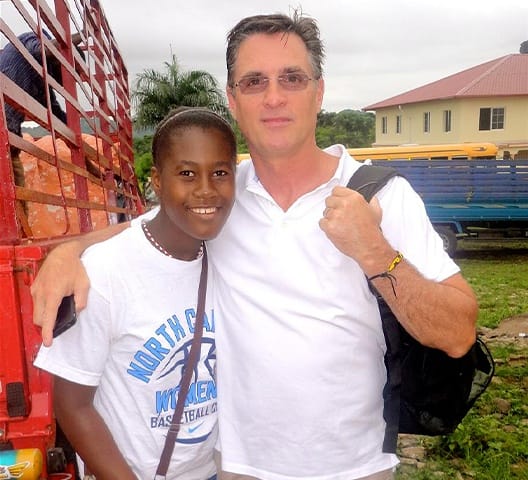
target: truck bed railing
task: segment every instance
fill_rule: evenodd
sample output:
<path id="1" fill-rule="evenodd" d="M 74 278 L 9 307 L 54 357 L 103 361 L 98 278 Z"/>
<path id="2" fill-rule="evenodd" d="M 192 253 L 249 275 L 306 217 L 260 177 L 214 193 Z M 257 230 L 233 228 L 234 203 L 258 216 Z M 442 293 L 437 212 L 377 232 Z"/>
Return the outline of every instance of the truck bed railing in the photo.
<path id="1" fill-rule="evenodd" d="M 43 105 L 0 71 L 0 201 L 0 215 L 4 220 L 0 226 L 0 243 L 14 244 L 81 233 L 132 217 L 143 210 L 143 203 L 134 174 L 131 119 L 127 71 L 112 33 L 97 0 L 55 0 L 52 7 L 45 0 L 34 0 L 28 4 L 19 0 L 2 1 L 2 19 L 0 23 L 0 41 L 4 44 L 11 42 L 40 78 L 45 87 L 46 101 Z M 22 138 L 6 129 L 5 104 L 24 112 L 26 119 L 41 127 L 37 138 Z M 25 185 L 14 185 L 9 152 L 12 147 L 20 150 L 26 175 Z M 16 36 L 25 31 L 34 32 L 43 47 L 42 60 L 35 59 Z M 55 94 L 67 120 L 63 123 L 52 111 L 50 87 Z M 46 54 L 60 65 L 62 81 L 49 75 Z M 3 18 L 18 19 L 16 31 Z M 81 37 L 79 50 L 71 43 L 74 35 Z M 54 228 L 48 226 L 53 220 Z M 51 34 L 53 41 L 44 32 Z"/>
<path id="2" fill-rule="evenodd" d="M 143 203 L 134 173 L 131 118 L 127 70 L 98 0 L 0 0 L 0 48 L 5 48 L 10 42 L 23 60 L 24 78 L 35 77 L 41 95 L 21 87 L 22 80 L 7 69 L 0 77 L 0 451 L 10 458 L 32 455 L 24 465 L 23 478 L 57 478 L 51 474 L 62 472 L 61 478 L 75 478 L 75 455 L 66 441 L 62 439 L 54 417 L 52 382 L 49 374 L 34 367 L 33 363 L 41 342 L 40 332 L 34 324 L 30 287 L 43 259 L 56 244 L 75 235 L 131 218 L 143 211 Z M 6 107 L 21 113 L 34 129 L 19 136 L 11 121 L 8 132 Z M 23 33 L 33 33 L 38 42 L 33 55 L 18 38 Z M 15 182 L 12 154 L 14 158 L 19 157 L 25 174 Z M 73 37 L 78 34 L 81 40 L 79 51 L 73 44 Z M 63 461 L 58 453 L 57 447 L 70 453 Z M 55 78 L 51 75 L 48 62 L 60 72 Z M 0 462 L 2 472 L 13 466 Z"/>
<path id="3" fill-rule="evenodd" d="M 422 198 L 427 207 L 448 208 L 477 208 L 500 209 L 510 208 L 521 210 L 528 207 L 528 161 L 524 160 L 509 161 L 495 160 L 480 160 L 476 161 L 460 160 L 415 160 L 411 161 L 392 161 L 391 165 L 399 170 L 408 180 Z M 528 209 L 524 214 L 528 217 Z M 384 162 L 372 162 L 382 164 Z"/>

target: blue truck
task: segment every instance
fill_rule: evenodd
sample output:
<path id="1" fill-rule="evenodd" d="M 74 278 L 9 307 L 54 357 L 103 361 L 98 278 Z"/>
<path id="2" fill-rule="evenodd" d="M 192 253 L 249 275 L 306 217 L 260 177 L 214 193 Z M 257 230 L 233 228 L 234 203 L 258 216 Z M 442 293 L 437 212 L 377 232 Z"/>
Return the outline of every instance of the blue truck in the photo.
<path id="1" fill-rule="evenodd" d="M 455 253 L 458 239 L 491 237 L 528 239 L 528 160 L 474 159 L 414 160 L 391 160 L 389 165 L 395 168 L 407 179 L 422 198 L 429 216 L 435 228 L 444 241 L 444 248 L 451 256 Z M 373 160 L 371 164 L 387 165 L 387 160 Z"/>

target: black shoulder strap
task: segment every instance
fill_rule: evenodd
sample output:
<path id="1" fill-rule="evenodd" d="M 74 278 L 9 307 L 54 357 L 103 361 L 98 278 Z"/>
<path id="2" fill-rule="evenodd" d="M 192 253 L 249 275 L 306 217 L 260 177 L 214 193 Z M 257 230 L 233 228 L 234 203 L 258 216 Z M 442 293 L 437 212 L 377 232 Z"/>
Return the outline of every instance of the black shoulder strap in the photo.
<path id="1" fill-rule="evenodd" d="M 399 325 L 394 315 L 381 296 L 376 295 L 380 312 L 387 350 L 384 359 L 387 372 L 387 381 L 383 391 L 384 403 L 384 418 L 386 422 L 386 427 L 383 445 L 383 452 L 390 453 L 396 452 L 400 415 L 400 390 L 401 380 L 400 343 Z M 401 175 L 397 170 L 389 166 L 362 165 L 349 180 L 347 187 L 352 189 L 363 195 L 367 202 L 380 190 L 384 187 L 391 178 Z"/>
<path id="2" fill-rule="evenodd" d="M 347 187 L 356 191 L 363 195 L 368 203 L 376 193 L 383 188 L 390 179 L 396 176 L 402 176 L 395 168 L 388 166 L 361 165 L 359 168 L 350 179 L 347 185 Z"/>

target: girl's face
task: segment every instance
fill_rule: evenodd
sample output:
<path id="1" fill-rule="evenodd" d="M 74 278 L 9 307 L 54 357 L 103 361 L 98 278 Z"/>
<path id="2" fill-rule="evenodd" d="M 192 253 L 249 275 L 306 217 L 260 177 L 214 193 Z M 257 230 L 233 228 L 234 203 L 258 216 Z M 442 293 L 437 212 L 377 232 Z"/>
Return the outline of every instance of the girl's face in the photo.
<path id="1" fill-rule="evenodd" d="M 229 144 L 223 133 L 216 129 L 191 126 L 179 131 L 170 137 L 171 145 L 164 157 L 160 159 L 161 168 L 154 167 L 152 171 L 152 183 L 160 202 L 160 213 L 166 217 L 175 228 L 180 230 L 183 235 L 193 239 L 206 240 L 214 238 L 219 232 L 227 219 L 234 201 L 235 189 L 235 173 L 236 163 Z M 172 234 L 181 235 L 173 230 Z"/>

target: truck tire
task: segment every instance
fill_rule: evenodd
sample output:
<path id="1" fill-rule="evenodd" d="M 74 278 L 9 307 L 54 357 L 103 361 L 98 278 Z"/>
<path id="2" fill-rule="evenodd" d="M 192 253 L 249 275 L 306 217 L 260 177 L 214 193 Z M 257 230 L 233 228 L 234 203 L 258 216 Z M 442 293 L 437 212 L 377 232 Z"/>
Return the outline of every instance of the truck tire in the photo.
<path id="1" fill-rule="evenodd" d="M 457 247 L 457 238 L 455 234 L 451 228 L 447 226 L 439 226 L 434 228 L 441 238 L 443 242 L 444 249 L 448 254 L 451 258 L 455 254 Z"/>

